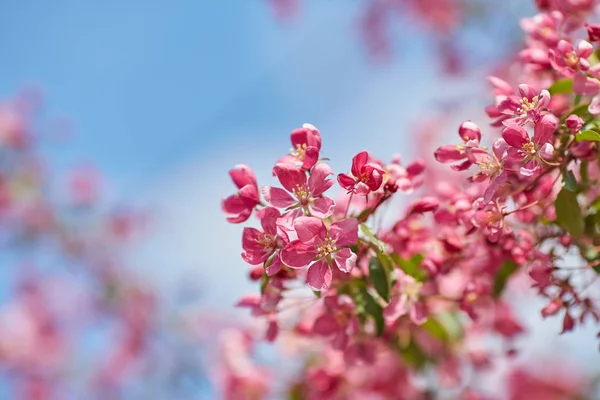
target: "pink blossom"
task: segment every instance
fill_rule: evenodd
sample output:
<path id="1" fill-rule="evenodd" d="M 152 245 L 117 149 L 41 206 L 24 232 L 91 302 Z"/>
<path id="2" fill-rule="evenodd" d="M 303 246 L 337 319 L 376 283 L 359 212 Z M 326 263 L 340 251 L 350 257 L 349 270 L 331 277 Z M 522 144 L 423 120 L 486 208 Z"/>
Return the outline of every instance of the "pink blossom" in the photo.
<path id="1" fill-rule="evenodd" d="M 225 213 L 235 215 L 235 217 L 228 217 L 227 220 L 232 223 L 240 223 L 246 221 L 251 215 L 253 209 L 260 203 L 259 198 L 257 181 L 254 172 L 247 166 L 241 164 L 235 166 L 235 168 L 229 171 L 230 176 L 236 186 L 239 189 L 237 193 L 228 197 L 222 201 L 222 208 Z"/>
<path id="2" fill-rule="evenodd" d="M 508 156 L 511 161 L 517 161 L 521 163 L 520 173 L 524 176 L 531 176 L 538 170 L 543 160 L 547 160 L 553 158 L 554 149 L 553 145 L 549 142 L 558 124 L 558 120 L 551 114 L 546 114 L 535 124 L 533 140 L 532 141 L 525 129 L 516 124 L 508 125 L 502 132 L 503 138 L 510 147 L 508 150 Z"/>
<path id="3" fill-rule="evenodd" d="M 559 26 L 564 19 L 563 14 L 557 11 L 555 11 L 548 13 L 541 13 L 529 18 L 525 18 L 521 19 L 520 24 L 523 30 L 533 39 L 542 42 L 550 48 L 555 47 L 560 39 Z"/>
<path id="4" fill-rule="evenodd" d="M 549 56 L 553 67 L 567 77 L 573 77 L 577 71 L 587 71 L 590 67 L 588 59 L 593 52 L 593 47 L 591 43 L 583 40 L 579 41 L 576 47 L 571 43 L 565 40 L 560 40 L 555 49 L 549 50 Z"/>
<path id="5" fill-rule="evenodd" d="M 262 232 L 255 228 L 248 227 L 244 228 L 242 239 L 242 244 L 244 251 L 241 256 L 246 262 L 252 265 L 257 265 L 266 262 L 273 254 L 277 253 L 270 261 L 266 269 L 267 275 L 271 276 L 277 273 L 281 269 L 282 265 L 279 251 L 289 240 L 286 233 L 277 226 L 277 221 L 280 217 L 280 213 L 276 208 L 270 207 L 266 207 L 256 212 L 260 220 L 264 231 Z"/>
<path id="6" fill-rule="evenodd" d="M 307 284 L 315 290 L 323 290 L 329 287 L 332 277 L 331 264 L 335 265 L 339 271 L 348 273 L 354 268 L 356 261 L 356 255 L 347 247 L 356 243 L 358 239 L 358 221 L 353 217 L 333 223 L 328 230 L 322 220 L 314 217 L 299 217 L 294 223 L 298 239 L 288 244 L 282 251 L 282 260 L 285 265 L 294 268 L 303 268 L 310 265 L 307 274 Z"/>
<path id="7" fill-rule="evenodd" d="M 304 124 L 302 128 L 296 129 L 291 132 L 291 137 L 292 149 L 290 150 L 290 154 L 283 157 L 277 162 L 284 163 L 288 163 L 294 165 L 299 166 L 304 170 L 310 170 L 318 161 L 322 143 L 321 134 L 317 128 L 310 124 Z"/>
<path id="8" fill-rule="evenodd" d="M 346 295 L 337 296 L 328 296 L 324 298 L 324 305 L 327 311 L 319 316 L 313 323 L 312 332 L 317 335 L 331 338 L 332 347 L 337 350 L 341 350 L 345 349 L 350 339 L 352 334 L 358 332 L 359 328 L 354 304 L 351 298 Z"/>
<path id="9" fill-rule="evenodd" d="M 539 119 L 542 113 L 547 107 L 550 102 L 551 96 L 547 90 L 542 90 L 538 95 L 528 84 L 521 84 L 519 87 L 519 97 L 515 96 L 510 96 L 498 104 L 498 110 L 509 118 L 502 120 L 503 125 L 515 124 L 522 125 L 528 122 L 536 123 Z"/>
<path id="10" fill-rule="evenodd" d="M 466 160 L 460 164 L 453 166 L 452 169 L 456 171 L 460 171 L 468 169 L 473 164 L 468 159 L 467 151 L 470 149 L 479 147 L 479 143 L 481 138 L 481 130 L 476 124 L 471 121 L 466 121 L 461 124 L 458 131 L 459 135 L 463 141 L 463 143 L 456 145 L 445 145 L 440 147 L 435 151 L 434 155 L 437 161 L 443 163 L 447 163 L 464 160 Z"/>
<path id="11" fill-rule="evenodd" d="M 420 295 L 422 284 L 409 275 L 400 272 L 397 281 L 392 291 L 393 294 L 389 304 L 384 310 L 383 314 L 385 319 L 390 322 L 394 322 L 400 317 L 408 313 L 412 322 L 417 325 L 423 324 L 427 319 L 427 314 L 425 304 L 420 299 Z"/>
<path id="12" fill-rule="evenodd" d="M 331 215 L 335 206 L 334 200 L 321 195 L 330 188 L 335 182 L 326 178 L 334 173 L 329 166 L 325 164 L 318 164 L 314 166 L 310 172 L 310 176 L 307 181 L 306 171 L 292 165 L 283 163 L 277 163 L 272 170 L 279 180 L 281 184 L 286 190 L 268 186 L 262 188 L 262 192 L 267 202 L 275 207 L 282 208 L 287 207 L 288 209 L 301 207 L 304 212 L 321 218 L 325 218 Z"/>
<path id="13" fill-rule="evenodd" d="M 368 162 L 369 160 L 369 154 L 365 151 L 363 151 L 354 156 L 352 160 L 352 165 L 351 172 L 353 176 L 341 173 L 337 177 L 339 185 L 348 191 L 360 195 L 368 195 L 370 192 L 378 190 L 381 186 L 383 182 L 383 176 L 386 172 L 377 165 Z"/>

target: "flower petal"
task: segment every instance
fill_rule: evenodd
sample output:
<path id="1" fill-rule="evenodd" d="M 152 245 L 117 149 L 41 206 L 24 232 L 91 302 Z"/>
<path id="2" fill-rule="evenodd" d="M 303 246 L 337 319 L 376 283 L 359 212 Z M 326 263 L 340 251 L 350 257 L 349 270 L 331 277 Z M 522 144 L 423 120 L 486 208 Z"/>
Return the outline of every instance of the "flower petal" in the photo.
<path id="1" fill-rule="evenodd" d="M 358 239 L 358 223 L 357 219 L 353 218 L 347 218 L 332 224 L 329 229 L 329 233 L 330 237 L 336 241 L 336 246 L 341 247 L 349 246 L 357 243 Z"/>
<path id="2" fill-rule="evenodd" d="M 305 244 L 298 240 L 290 242 L 287 246 L 285 246 L 281 252 L 281 261 L 286 265 L 292 268 L 303 268 L 310 264 L 317 255 L 317 251 L 315 247 L 310 245 Z"/>
<path id="3" fill-rule="evenodd" d="M 321 163 L 314 166 L 310 173 L 310 176 L 308 180 L 308 187 L 313 198 L 314 197 L 318 197 L 336 183 L 332 180 L 326 179 L 329 175 L 333 175 L 333 171 L 329 165 Z"/>
<path id="4" fill-rule="evenodd" d="M 290 206 L 296 203 L 296 200 L 286 191 L 280 188 L 265 186 L 261 190 L 264 197 L 267 202 L 273 206 L 281 208 L 285 208 Z"/>
<path id="5" fill-rule="evenodd" d="M 352 165 L 351 170 L 352 174 L 356 177 L 360 176 L 364 167 L 368 161 L 369 156 L 368 152 L 364 151 L 355 155 L 352 160 Z"/>
<path id="6" fill-rule="evenodd" d="M 340 326 L 335 318 L 332 314 L 323 314 L 316 319 L 313 325 L 312 332 L 317 335 L 323 336 L 327 336 L 335 334 L 339 332 Z"/>
<path id="7" fill-rule="evenodd" d="M 344 248 L 333 254 L 333 259 L 334 263 L 339 270 L 348 274 L 356 265 L 357 256 L 348 248 Z"/>
<path id="8" fill-rule="evenodd" d="M 274 235 L 277 234 L 277 220 L 281 215 L 278 209 L 271 207 L 264 207 L 256 212 L 256 216 L 260 219 L 264 232 Z"/>
<path id="9" fill-rule="evenodd" d="M 305 216 L 297 218 L 294 222 L 294 227 L 300 241 L 304 243 L 310 243 L 317 237 L 326 238 L 327 232 L 325 225 L 321 219 L 314 217 L 307 217 Z"/>
<path id="10" fill-rule="evenodd" d="M 534 126 L 534 135 L 533 139 L 536 144 L 540 146 L 548 142 L 552 136 L 558 124 L 558 119 L 552 114 L 544 114 L 541 118 Z"/>
<path id="11" fill-rule="evenodd" d="M 519 149 L 530 140 L 528 135 L 524 128 L 518 125 L 514 124 L 510 124 L 504 128 L 502 132 L 502 136 L 506 142 L 511 146 Z"/>
<path id="12" fill-rule="evenodd" d="M 321 291 L 326 289 L 330 286 L 332 279 L 332 271 L 329 265 L 323 260 L 320 260 L 315 263 L 308 269 L 307 278 L 307 284 L 314 290 Z"/>
<path id="13" fill-rule="evenodd" d="M 276 274 L 280 271 L 283 266 L 283 264 L 281 260 L 281 254 L 276 254 L 274 259 L 272 263 L 267 267 L 266 272 L 267 276 L 272 276 Z"/>
<path id="14" fill-rule="evenodd" d="M 278 163 L 273 168 L 273 172 L 277 177 L 284 188 L 290 192 L 292 192 L 298 187 L 302 187 L 306 185 L 306 173 L 301 169 L 293 165 L 288 164 Z"/>
<path id="15" fill-rule="evenodd" d="M 319 218 L 326 218 L 332 215 L 335 209 L 335 202 L 331 198 L 325 197 L 316 199 L 313 203 L 309 203 L 309 209 L 312 215 Z"/>

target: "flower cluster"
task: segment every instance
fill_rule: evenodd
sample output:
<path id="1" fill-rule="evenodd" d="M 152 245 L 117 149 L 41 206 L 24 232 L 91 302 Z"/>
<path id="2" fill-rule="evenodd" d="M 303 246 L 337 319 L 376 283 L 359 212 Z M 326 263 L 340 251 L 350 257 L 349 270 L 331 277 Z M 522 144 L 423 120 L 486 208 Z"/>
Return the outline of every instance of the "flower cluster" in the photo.
<path id="1" fill-rule="evenodd" d="M 252 193 L 260 192 L 265 201 L 256 198 L 243 210 L 245 218 L 254 211 L 264 229 L 243 228 L 243 259 L 252 266 L 250 277 L 260 283 L 261 295 L 239 303 L 251 307 L 255 316 L 268 318 L 266 336 L 271 342 L 282 336 L 297 342 L 305 364 L 300 376 L 287 391 L 291 398 L 315 399 L 382 398 L 430 399 L 452 387 L 461 399 L 487 399 L 492 394 L 474 378 L 467 382 L 463 374 L 484 374 L 494 368 L 499 357 L 511 358 L 519 351 L 513 340 L 525 333 L 511 302 L 504 295 L 514 282 L 524 282 L 547 303 L 540 312 L 544 318 L 560 314 L 564 333 L 589 320 L 600 325 L 600 307 L 591 293 L 600 271 L 600 173 L 598 147 L 600 140 L 600 60 L 596 43 L 600 42 L 600 26 L 592 22 L 595 1 L 553 0 L 535 2 L 541 13 L 520 22 L 527 38 L 514 66 L 489 78 L 493 103 L 484 109 L 491 127 L 484 129 L 470 119 L 458 126 L 459 143 L 438 147 L 433 156 L 440 163 L 453 165 L 443 180 L 428 181 L 423 159 L 402 167 L 399 157 L 387 163 L 362 150 L 348 164 L 351 171 L 335 175 L 322 157 L 322 134 L 311 124 L 292 132 L 292 154 L 282 157 L 272 169 L 282 188 L 266 186 L 259 190 L 253 174 L 244 166 L 252 181 Z M 507 383 L 511 399 L 554 390 L 553 385 L 515 368 Z M 428 183 L 402 211 L 381 223 L 382 206 L 399 192 L 410 193 Z M 588 388 L 584 385 L 563 389 L 570 396 L 581 396 Z M 492 337 L 501 342 L 501 347 L 474 345 L 479 342 L 489 342 Z M 313 290 L 300 298 L 293 294 L 305 286 Z M 294 320 L 285 319 L 285 310 L 297 309 Z M 487 145 L 483 131 L 493 136 Z M 575 258 L 580 265 L 566 265 Z M 230 212 L 226 199 L 222 209 Z M 428 385 L 417 377 L 427 376 Z M 331 195 L 337 185 L 340 195 Z"/>

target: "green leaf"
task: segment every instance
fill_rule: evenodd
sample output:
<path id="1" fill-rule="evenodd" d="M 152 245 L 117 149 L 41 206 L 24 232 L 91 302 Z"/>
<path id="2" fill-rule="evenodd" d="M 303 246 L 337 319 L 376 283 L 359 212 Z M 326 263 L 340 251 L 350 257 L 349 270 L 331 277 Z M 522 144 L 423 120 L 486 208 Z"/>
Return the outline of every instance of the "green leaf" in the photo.
<path id="1" fill-rule="evenodd" d="M 411 339 L 407 347 L 398 350 L 406 363 L 411 366 L 418 370 L 426 366 L 428 359 L 425 354 L 413 339 Z"/>
<path id="2" fill-rule="evenodd" d="M 361 287 L 359 293 L 364 306 L 364 311 L 367 315 L 371 317 L 375 323 L 376 328 L 377 336 L 382 336 L 385 326 L 385 322 L 383 316 L 383 309 L 371 295 L 365 287 Z"/>
<path id="3" fill-rule="evenodd" d="M 597 142 L 600 141 L 600 134 L 593 130 L 588 130 L 590 129 L 581 131 L 575 135 L 576 137 L 576 141 L 580 142 L 581 141 L 593 141 Z"/>
<path id="4" fill-rule="evenodd" d="M 369 273 L 370 279 L 376 291 L 382 299 L 389 303 L 389 299 L 391 288 L 390 276 L 388 270 L 382 264 L 381 259 L 380 261 L 379 257 L 374 257 L 369 260 Z"/>
<path id="5" fill-rule="evenodd" d="M 463 326 L 461 322 L 459 312 L 443 312 L 435 315 L 435 319 L 442 325 L 447 333 L 450 340 L 460 340 L 463 335 Z"/>
<path id="6" fill-rule="evenodd" d="M 563 175 L 562 179 L 564 184 L 564 188 L 572 192 L 576 192 L 577 188 L 577 181 L 572 170 L 567 170 L 569 171 L 563 171 Z"/>
<path id="7" fill-rule="evenodd" d="M 559 193 L 555 201 L 556 217 L 556 223 L 564 229 L 574 238 L 579 238 L 584 232 L 585 225 L 581 209 L 577 200 L 577 195 L 574 193 L 563 188 Z"/>
<path id="8" fill-rule="evenodd" d="M 502 293 L 510 276 L 518 269 L 518 265 L 512 260 L 507 260 L 503 265 L 496 274 L 493 287 L 493 293 L 495 297 L 499 297 Z"/>
<path id="9" fill-rule="evenodd" d="M 421 325 L 421 327 L 431 334 L 435 338 L 443 342 L 447 342 L 449 340 L 450 336 L 443 325 L 438 321 L 430 316 L 426 322 Z"/>
<path id="10" fill-rule="evenodd" d="M 356 218 L 359 222 L 363 222 L 364 219 L 366 221 L 367 216 L 372 212 L 372 208 L 367 208 L 361 212 Z"/>
<path id="11" fill-rule="evenodd" d="M 371 230 L 369 227 L 364 224 L 361 224 L 360 227 L 362 233 L 374 244 L 378 247 L 381 253 L 385 253 L 386 247 L 385 243 L 380 240 Z"/>
<path id="12" fill-rule="evenodd" d="M 411 259 L 407 260 L 401 257 L 397 253 L 393 253 L 389 255 L 396 265 L 397 265 L 408 275 L 414 278 L 419 281 L 423 281 L 425 277 L 424 270 L 420 267 L 423 260 L 423 255 L 414 255 Z"/>
<path id="13" fill-rule="evenodd" d="M 548 90 L 549 91 L 551 95 L 572 93 L 573 89 L 573 83 L 572 79 L 569 78 L 567 79 L 560 80 L 554 83 Z"/>
<path id="14" fill-rule="evenodd" d="M 568 115 L 574 114 L 580 117 L 584 116 L 584 115 L 588 114 L 589 110 L 588 112 L 589 105 L 587 104 L 583 104 L 574 108 L 571 112 L 565 114 Z"/>

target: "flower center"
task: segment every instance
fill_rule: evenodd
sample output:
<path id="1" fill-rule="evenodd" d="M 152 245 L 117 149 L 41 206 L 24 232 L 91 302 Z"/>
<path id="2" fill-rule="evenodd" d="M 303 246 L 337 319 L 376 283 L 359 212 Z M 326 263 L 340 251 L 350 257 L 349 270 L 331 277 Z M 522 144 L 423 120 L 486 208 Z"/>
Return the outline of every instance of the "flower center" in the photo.
<path id="1" fill-rule="evenodd" d="M 413 279 L 410 280 L 405 282 L 404 289 L 404 293 L 411 299 L 416 299 L 418 296 L 420 292 L 422 285 L 421 283 Z"/>
<path id="2" fill-rule="evenodd" d="M 338 249 L 335 245 L 336 240 L 334 240 L 330 237 L 326 237 L 324 241 L 317 248 L 318 254 L 318 258 L 323 258 L 328 256 L 337 251 Z"/>
<path id="3" fill-rule="evenodd" d="M 293 193 L 301 204 L 304 205 L 308 204 L 309 199 L 310 197 L 310 193 L 305 186 L 296 185 L 296 189 L 293 189 Z"/>
<path id="4" fill-rule="evenodd" d="M 565 63 L 573 68 L 576 67 L 579 61 L 579 58 L 574 51 L 573 52 L 567 53 L 564 57 Z"/>
<path id="5" fill-rule="evenodd" d="M 303 144 L 297 144 L 295 149 L 292 148 L 290 151 L 291 155 L 295 158 L 301 161 L 303 161 L 305 157 L 307 146 L 306 142 Z"/>
<path id="6" fill-rule="evenodd" d="M 535 155 L 536 153 L 535 144 L 532 142 L 530 141 L 524 144 L 523 143 L 522 149 L 524 152 L 530 155 Z"/>
<path id="7" fill-rule="evenodd" d="M 262 245 L 265 249 L 265 250 L 269 250 L 273 249 L 277 247 L 277 238 L 272 235 L 265 233 L 261 233 L 255 240 L 258 244 Z"/>
<path id="8" fill-rule="evenodd" d="M 545 27 L 541 29 L 540 29 L 539 33 L 541 37 L 546 38 L 547 38 L 553 33 L 553 29 L 552 29 L 549 27 Z"/>
<path id="9" fill-rule="evenodd" d="M 534 96 L 530 102 L 528 98 L 524 97 L 519 101 L 520 107 L 517 108 L 517 112 L 522 113 L 526 113 L 537 108 L 539 101 L 539 100 L 538 96 Z"/>

